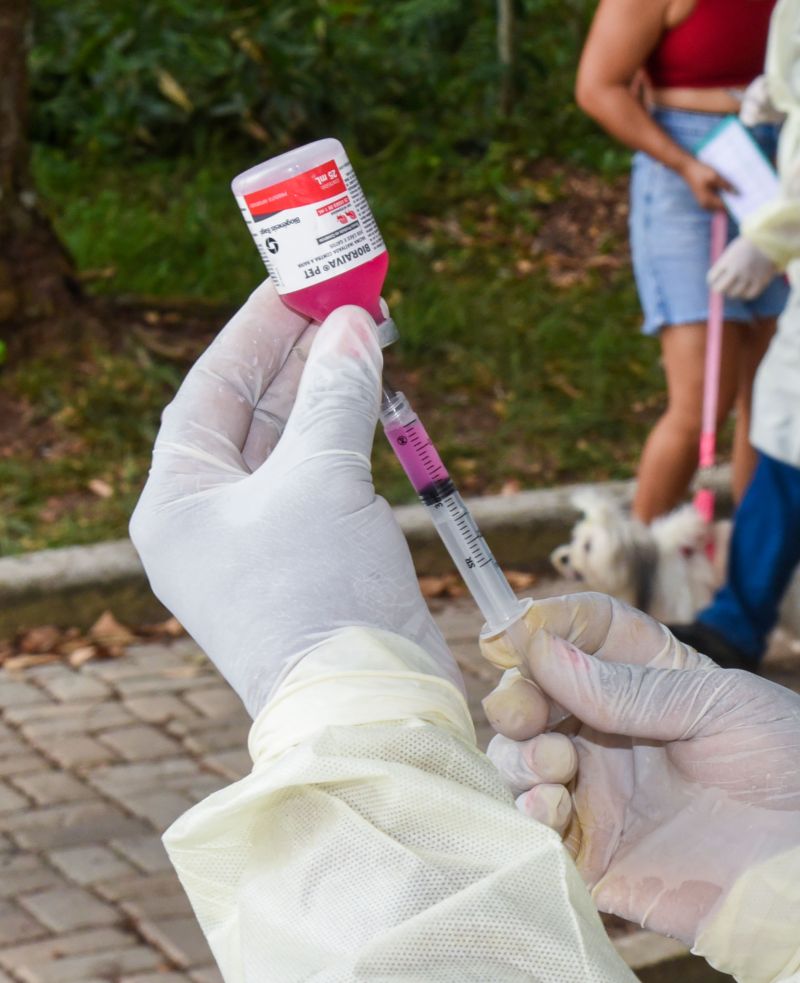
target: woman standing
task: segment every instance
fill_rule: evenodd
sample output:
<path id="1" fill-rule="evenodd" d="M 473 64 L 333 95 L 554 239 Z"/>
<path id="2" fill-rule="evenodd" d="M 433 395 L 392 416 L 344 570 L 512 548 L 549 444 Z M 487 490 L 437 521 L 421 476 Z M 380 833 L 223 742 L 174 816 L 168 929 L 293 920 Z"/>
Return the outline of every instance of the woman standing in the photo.
<path id="1" fill-rule="evenodd" d="M 693 156 L 697 146 L 725 116 L 739 111 L 741 91 L 762 71 L 770 16 L 776 0 L 600 0 L 579 66 L 575 95 L 580 106 L 612 135 L 635 150 L 631 187 L 630 233 L 634 270 L 644 315 L 643 332 L 659 336 L 668 392 L 668 406 L 646 441 L 639 468 L 633 513 L 645 523 L 674 507 L 683 498 L 696 468 L 701 420 L 708 295 L 705 279 L 709 263 L 711 212 L 723 207 L 719 192 L 729 187 L 719 173 Z M 784 280 L 776 278 L 752 301 L 726 299 L 718 414 L 719 425 L 735 405 L 737 415 L 733 453 L 733 492 L 738 501 L 749 481 L 756 460 L 748 441 L 752 380 L 788 294 Z M 778 127 L 761 125 L 751 131 L 768 158 L 774 158 Z M 650 105 L 646 107 L 635 95 L 632 82 L 645 71 Z M 730 239 L 739 233 L 730 222 Z"/>

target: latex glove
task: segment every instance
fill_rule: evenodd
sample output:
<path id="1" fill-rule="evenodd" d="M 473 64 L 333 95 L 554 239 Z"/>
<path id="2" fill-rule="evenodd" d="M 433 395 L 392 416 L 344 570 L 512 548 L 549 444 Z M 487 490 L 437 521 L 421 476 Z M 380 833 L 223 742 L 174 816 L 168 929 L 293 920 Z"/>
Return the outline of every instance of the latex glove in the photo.
<path id="1" fill-rule="evenodd" d="M 743 94 L 739 114 L 739 118 L 745 126 L 752 127 L 764 123 L 781 123 L 786 119 L 786 114 L 775 107 L 772 102 L 769 91 L 767 75 L 760 75 L 750 83 Z"/>
<path id="2" fill-rule="evenodd" d="M 333 313 L 319 330 L 285 307 L 268 280 L 252 296 L 192 369 L 163 416 L 150 475 L 131 522 L 131 534 L 155 593 L 204 649 L 255 717 L 274 687 L 303 654 L 344 627 L 358 625 L 390 630 L 416 642 L 437 658 L 443 675 L 461 685 L 459 672 L 421 596 L 407 545 L 387 503 L 375 494 L 370 472 L 370 452 L 378 413 L 382 359 L 372 319 L 360 308 L 344 307 Z"/>
<path id="3" fill-rule="evenodd" d="M 691 944 L 702 934 L 742 874 L 800 845 L 800 696 L 753 674 L 716 668 L 710 660 L 677 641 L 663 625 L 605 595 L 584 593 L 535 602 L 526 617 L 532 638 L 523 669 L 549 697 L 575 715 L 558 728 L 569 734 L 578 756 L 577 774 L 571 787 L 574 813 L 569 823 L 554 810 L 555 828 L 567 825 L 566 843 L 600 910 L 613 913 Z M 517 792 L 526 782 L 531 791 L 517 800 L 521 809 L 542 820 L 547 809 L 535 798 L 542 768 L 533 749 L 543 740 L 540 736 L 516 744 L 498 736 L 487 753 Z M 545 784 L 565 784 L 574 769 L 559 751 L 566 768 L 558 775 L 555 755 L 549 755 Z M 495 701 L 494 724 L 503 731 L 502 707 Z M 759 898 L 750 899 L 757 916 Z"/>
<path id="4" fill-rule="evenodd" d="M 744 236 L 739 235 L 728 245 L 707 275 L 707 282 L 712 289 L 727 296 L 749 300 L 759 295 L 777 273 L 776 265 Z"/>

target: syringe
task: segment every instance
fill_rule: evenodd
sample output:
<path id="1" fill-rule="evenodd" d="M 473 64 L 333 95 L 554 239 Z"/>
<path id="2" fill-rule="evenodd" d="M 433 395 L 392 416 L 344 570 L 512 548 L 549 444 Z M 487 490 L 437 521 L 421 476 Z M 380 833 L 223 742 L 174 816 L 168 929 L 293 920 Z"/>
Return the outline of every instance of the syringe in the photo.
<path id="1" fill-rule="evenodd" d="M 506 633 L 521 655 L 530 636 L 521 620 L 532 601 L 518 599 L 489 548 L 472 515 L 457 490 L 427 433 L 403 393 L 395 391 L 384 382 L 380 416 L 387 437 L 404 470 L 431 518 L 458 571 L 486 620 L 480 637 L 487 638 Z"/>

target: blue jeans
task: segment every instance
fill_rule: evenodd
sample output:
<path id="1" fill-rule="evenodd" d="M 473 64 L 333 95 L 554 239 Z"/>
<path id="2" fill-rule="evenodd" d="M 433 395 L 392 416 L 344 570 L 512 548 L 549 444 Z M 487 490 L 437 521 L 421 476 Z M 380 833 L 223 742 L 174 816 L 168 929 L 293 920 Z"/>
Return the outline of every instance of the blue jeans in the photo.
<path id="1" fill-rule="evenodd" d="M 800 560 L 800 469 L 760 453 L 756 471 L 735 515 L 726 582 L 709 606 L 698 615 L 698 620 L 716 631 L 755 663 L 759 660 L 764 650 L 767 636 L 777 622 L 779 606 L 784 593 Z"/>

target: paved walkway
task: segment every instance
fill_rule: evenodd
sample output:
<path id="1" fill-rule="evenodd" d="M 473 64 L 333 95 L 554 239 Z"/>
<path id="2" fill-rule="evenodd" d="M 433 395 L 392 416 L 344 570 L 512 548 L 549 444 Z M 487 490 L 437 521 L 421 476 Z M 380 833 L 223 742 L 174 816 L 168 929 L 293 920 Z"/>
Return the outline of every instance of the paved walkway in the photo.
<path id="1" fill-rule="evenodd" d="M 245 773 L 250 765 L 245 747 L 249 721 L 238 700 L 191 640 L 131 646 L 121 659 L 90 663 L 77 670 L 53 663 L 15 673 L 0 670 L 0 983 L 108 983 L 212 983 L 221 979 L 160 842 L 160 832 L 191 805 Z M 433 602 L 436 616 L 465 673 L 472 710 L 484 745 L 489 735 L 479 701 L 497 678 L 497 673 L 480 659 L 475 641 L 481 620 L 469 600 Z M 776 649 L 771 661 L 774 677 L 800 690 L 800 658 Z M 538 596 L 559 592 L 560 585 L 549 581 L 535 591 Z"/>

